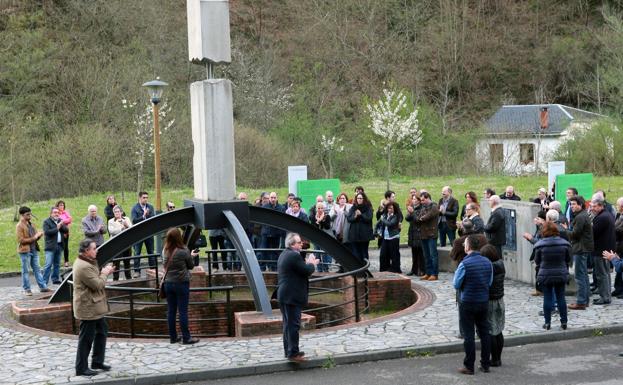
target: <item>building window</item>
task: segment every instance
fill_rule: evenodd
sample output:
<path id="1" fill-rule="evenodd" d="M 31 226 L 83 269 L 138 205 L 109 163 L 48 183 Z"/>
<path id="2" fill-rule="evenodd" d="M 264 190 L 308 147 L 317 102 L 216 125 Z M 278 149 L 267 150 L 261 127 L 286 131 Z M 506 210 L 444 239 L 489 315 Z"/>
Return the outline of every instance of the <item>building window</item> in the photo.
<path id="1" fill-rule="evenodd" d="M 520 144 L 520 162 L 523 164 L 529 164 L 534 163 L 534 144 L 529 143 L 527 144 Z"/>
<path id="2" fill-rule="evenodd" d="M 491 162 L 490 166 L 492 171 L 501 171 L 503 167 L 503 144 L 500 143 L 496 144 L 489 144 L 490 162 Z"/>

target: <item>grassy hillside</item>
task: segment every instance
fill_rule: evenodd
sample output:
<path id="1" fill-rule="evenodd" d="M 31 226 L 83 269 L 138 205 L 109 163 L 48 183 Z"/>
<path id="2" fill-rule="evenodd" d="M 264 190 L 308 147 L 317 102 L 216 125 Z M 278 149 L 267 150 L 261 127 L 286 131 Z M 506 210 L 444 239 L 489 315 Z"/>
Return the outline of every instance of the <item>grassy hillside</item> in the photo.
<path id="1" fill-rule="evenodd" d="M 535 197 L 538 188 L 545 185 L 547 181 L 546 176 L 536 177 L 503 177 L 497 176 L 471 177 L 442 177 L 392 180 L 391 189 L 396 192 L 398 201 L 402 206 L 407 198 L 410 186 L 415 186 L 419 189 L 425 188 L 438 200 L 443 185 L 449 185 L 454 189 L 454 194 L 462 205 L 464 201 L 463 195 L 468 191 L 475 191 L 480 198 L 485 187 L 492 187 L 501 193 L 505 186 L 511 184 L 515 186 L 516 193 L 524 200 Z M 16 208 L 1 208 L 0 213 L 0 272 L 19 271 L 20 265 L 16 250 L 14 214 L 15 216 Z M 74 219 L 71 231 L 70 241 L 71 261 L 76 257 L 77 244 L 81 238 L 80 229 L 80 219 L 86 215 L 88 205 L 96 203 L 102 216 L 106 197 L 109 193 L 104 193 L 66 198 L 62 197 Z M 352 193 L 356 185 L 363 185 L 375 207 L 382 198 L 386 185 L 384 180 L 372 179 L 358 182 L 342 184 L 342 190 L 352 197 Z M 615 202 L 617 197 L 623 196 L 623 177 L 595 177 L 595 188 L 601 188 L 606 191 L 609 202 Z M 43 221 L 49 214 L 49 209 L 58 199 L 26 203 L 37 217 L 35 224 L 40 230 Z M 192 189 L 174 190 L 165 189 L 163 193 L 163 207 L 167 200 L 172 200 L 178 207 L 182 206 L 184 198 L 192 197 Z M 128 211 L 135 202 L 135 194 L 130 192 L 113 192 L 121 206 Z M 287 187 L 271 189 L 277 192 L 282 203 L 287 193 Z M 240 188 L 240 191 L 247 191 L 251 198 L 258 196 L 262 190 Z M 406 228 L 402 229 L 402 241 L 406 242 Z M 302 207 L 309 208 L 312 202 L 304 202 Z M 39 246 L 43 246 L 42 239 Z M 43 265 L 43 256 L 40 261 Z"/>

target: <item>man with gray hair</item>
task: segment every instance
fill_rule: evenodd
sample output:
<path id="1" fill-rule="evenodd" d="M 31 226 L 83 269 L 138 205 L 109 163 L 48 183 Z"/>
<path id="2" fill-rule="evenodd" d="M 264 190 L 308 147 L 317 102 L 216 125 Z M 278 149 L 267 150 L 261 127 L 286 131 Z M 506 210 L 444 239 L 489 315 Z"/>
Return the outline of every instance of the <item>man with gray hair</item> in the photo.
<path id="1" fill-rule="evenodd" d="M 92 239 L 96 244 L 97 247 L 104 243 L 104 239 L 103 235 L 106 231 L 106 227 L 102 218 L 97 215 L 97 207 L 94 205 L 88 205 L 88 215 L 83 218 L 81 223 L 83 232 L 86 238 Z"/>
<path id="2" fill-rule="evenodd" d="M 284 355 L 289 361 L 300 362 L 305 361 L 304 352 L 299 350 L 299 332 L 302 308 L 307 305 L 309 283 L 308 279 L 313 273 L 319 261 L 313 254 L 309 254 L 304 261 L 301 255 L 302 242 L 298 233 L 288 233 L 285 240 L 286 247 L 279 257 L 277 262 L 278 278 L 277 298 L 282 315 L 283 325 L 283 337 Z"/>
<path id="3" fill-rule="evenodd" d="M 609 262 L 602 258 L 603 251 L 614 250 L 616 246 L 615 235 L 615 219 L 605 208 L 605 202 L 602 195 L 598 194 L 594 194 L 590 205 L 590 209 L 593 214 L 593 232 L 594 248 L 592 253 L 594 265 L 593 269 L 595 285 L 600 297 L 592 302 L 596 305 L 604 305 L 611 303 L 611 283 Z"/>
<path id="4" fill-rule="evenodd" d="M 550 202 L 549 206 L 550 210 L 552 209 L 558 211 L 559 215 L 558 219 L 559 223 L 564 225 L 568 225 L 568 222 L 566 217 L 563 213 L 562 211 L 561 204 L 559 201 L 553 200 L 555 201 Z"/>
<path id="5" fill-rule="evenodd" d="M 484 231 L 490 244 L 496 247 L 499 256 L 502 256 L 502 246 L 506 244 L 506 226 L 504 213 L 500 205 L 501 200 L 499 196 L 494 195 L 489 198 L 489 204 L 492 210 L 487 223 L 484 228 Z"/>

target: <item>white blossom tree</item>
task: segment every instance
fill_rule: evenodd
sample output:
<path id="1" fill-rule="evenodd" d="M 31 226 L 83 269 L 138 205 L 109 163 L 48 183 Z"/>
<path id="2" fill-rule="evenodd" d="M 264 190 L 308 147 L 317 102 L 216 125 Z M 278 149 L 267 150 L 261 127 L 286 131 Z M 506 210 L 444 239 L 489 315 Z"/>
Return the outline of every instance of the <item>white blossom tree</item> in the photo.
<path id="1" fill-rule="evenodd" d="M 333 158 L 336 153 L 343 152 L 344 148 L 342 144 L 342 139 L 335 136 L 328 137 L 323 134 L 321 136 L 320 146 L 321 154 L 320 158 L 321 164 L 324 170 L 326 178 L 333 178 Z"/>
<path id="2" fill-rule="evenodd" d="M 138 102 L 131 102 L 123 98 L 121 102 L 124 109 L 130 111 L 134 128 L 134 145 L 135 164 L 137 167 L 137 192 L 143 190 L 143 186 L 145 163 L 148 157 L 154 154 L 155 151 L 153 137 L 153 113 L 152 106 L 149 102 L 142 106 L 138 106 Z M 175 119 L 166 120 L 167 115 L 171 110 L 171 106 L 164 100 L 159 109 L 158 114 L 160 123 L 160 135 L 170 129 L 174 123 Z"/>
<path id="3" fill-rule="evenodd" d="M 422 134 L 417 117 L 418 113 L 417 107 L 409 103 L 407 97 L 402 90 L 397 91 L 393 90 L 383 89 L 383 97 L 374 103 L 366 105 L 370 116 L 370 123 L 369 127 L 375 135 L 379 137 L 380 141 L 374 141 L 374 144 L 382 148 L 386 155 L 387 159 L 387 188 L 389 191 L 390 186 L 391 166 L 391 160 L 392 150 L 399 147 L 412 147 L 418 144 L 422 139 Z"/>

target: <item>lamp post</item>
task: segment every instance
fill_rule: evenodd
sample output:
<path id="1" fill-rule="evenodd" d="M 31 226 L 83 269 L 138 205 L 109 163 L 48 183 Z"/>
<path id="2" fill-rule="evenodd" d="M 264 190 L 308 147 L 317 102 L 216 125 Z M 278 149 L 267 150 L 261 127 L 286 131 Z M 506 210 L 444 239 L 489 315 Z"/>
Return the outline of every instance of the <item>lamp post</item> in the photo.
<path id="1" fill-rule="evenodd" d="M 154 142 L 154 146 L 155 186 L 156 197 L 155 206 L 156 213 L 161 213 L 161 183 L 160 160 L 160 143 L 159 120 L 159 110 L 158 105 L 161 100 L 161 97 L 165 86 L 169 86 L 166 82 L 162 82 L 157 78 L 155 80 L 144 83 L 143 86 L 147 88 L 152 104 L 154 127 L 153 132 Z"/>

